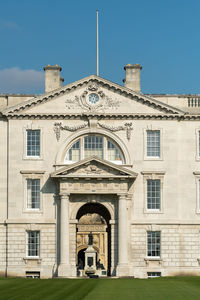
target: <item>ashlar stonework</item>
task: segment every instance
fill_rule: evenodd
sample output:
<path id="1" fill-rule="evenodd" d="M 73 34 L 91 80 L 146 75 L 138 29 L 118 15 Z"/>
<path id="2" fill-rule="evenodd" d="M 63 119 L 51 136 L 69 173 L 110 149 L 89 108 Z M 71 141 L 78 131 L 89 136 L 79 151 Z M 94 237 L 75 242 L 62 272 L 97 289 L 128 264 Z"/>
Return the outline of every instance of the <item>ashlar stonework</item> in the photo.
<path id="1" fill-rule="evenodd" d="M 98 76 L 92 75 L 70 84 L 63 86 L 63 80 L 60 74 L 61 69 L 58 65 L 45 67 L 45 93 L 41 95 L 0 95 L 0 130 L 1 134 L 0 153 L 1 170 L 0 174 L 1 190 L 0 231 L 0 276 L 39 276 L 43 278 L 84 276 L 85 252 L 88 246 L 88 235 L 92 233 L 93 247 L 96 254 L 96 265 L 104 276 L 129 276 L 143 278 L 148 277 L 148 273 L 164 276 L 183 275 L 200 275 L 200 124 L 200 95 L 145 95 L 141 93 L 140 80 L 141 66 L 128 64 L 125 68 L 126 73 L 125 86 L 119 85 Z"/>

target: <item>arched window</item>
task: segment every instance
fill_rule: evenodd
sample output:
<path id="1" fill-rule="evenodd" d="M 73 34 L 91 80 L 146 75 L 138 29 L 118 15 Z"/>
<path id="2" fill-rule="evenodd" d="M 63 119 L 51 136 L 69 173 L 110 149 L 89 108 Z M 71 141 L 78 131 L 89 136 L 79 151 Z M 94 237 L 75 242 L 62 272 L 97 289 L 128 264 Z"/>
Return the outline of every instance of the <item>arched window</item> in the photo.
<path id="1" fill-rule="evenodd" d="M 73 143 L 69 149 L 68 149 L 65 157 L 64 160 L 65 163 L 73 163 L 85 158 L 91 157 L 92 156 L 96 156 L 103 159 L 110 161 L 117 164 L 122 164 L 124 161 L 123 156 L 120 150 L 115 143 L 106 137 L 99 135 L 87 135 L 81 137 Z"/>

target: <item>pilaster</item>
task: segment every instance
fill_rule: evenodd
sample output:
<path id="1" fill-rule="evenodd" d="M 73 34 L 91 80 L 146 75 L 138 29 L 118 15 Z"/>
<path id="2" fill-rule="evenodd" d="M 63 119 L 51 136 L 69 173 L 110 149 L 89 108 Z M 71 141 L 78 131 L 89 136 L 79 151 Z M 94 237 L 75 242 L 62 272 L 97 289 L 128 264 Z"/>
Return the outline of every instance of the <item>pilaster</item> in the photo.
<path id="1" fill-rule="evenodd" d="M 69 230 L 69 198 L 70 194 L 68 193 L 61 193 L 60 196 L 61 203 L 60 208 L 61 209 L 60 214 L 60 263 L 58 269 L 58 276 L 61 277 L 67 277 L 76 276 L 76 272 L 75 271 L 72 267 L 70 263 L 69 248 L 70 244 L 69 235 L 70 237 Z"/>
<path id="2" fill-rule="evenodd" d="M 129 272 L 128 253 L 128 247 L 127 228 L 127 194 L 118 194 L 118 244 L 118 261 L 117 272 L 117 276 L 129 276 Z"/>

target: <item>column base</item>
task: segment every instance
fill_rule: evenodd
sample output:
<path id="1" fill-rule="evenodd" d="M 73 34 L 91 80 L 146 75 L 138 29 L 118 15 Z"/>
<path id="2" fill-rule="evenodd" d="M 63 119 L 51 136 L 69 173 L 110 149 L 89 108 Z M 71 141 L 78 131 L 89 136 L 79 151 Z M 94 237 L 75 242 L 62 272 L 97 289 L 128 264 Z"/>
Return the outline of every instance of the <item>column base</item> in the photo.
<path id="1" fill-rule="evenodd" d="M 68 264 L 60 264 L 58 267 L 58 277 L 64 277 L 62 278 L 73 277 L 77 277 L 77 273 L 76 266 L 75 266 Z"/>
<path id="2" fill-rule="evenodd" d="M 130 266 L 127 264 L 119 264 L 116 269 L 116 275 L 119 277 L 126 277 L 130 276 Z"/>

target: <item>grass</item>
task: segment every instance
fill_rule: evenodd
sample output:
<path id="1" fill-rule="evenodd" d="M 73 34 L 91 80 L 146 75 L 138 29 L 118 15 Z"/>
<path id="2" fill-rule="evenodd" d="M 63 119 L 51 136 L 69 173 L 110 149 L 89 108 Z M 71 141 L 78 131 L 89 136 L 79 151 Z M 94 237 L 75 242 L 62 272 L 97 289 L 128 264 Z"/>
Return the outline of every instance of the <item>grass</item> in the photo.
<path id="1" fill-rule="evenodd" d="M 144 279 L 47 279 L 39 280 L 41 279 L 3 278 L 0 279 L 0 300 L 7 300 L 69 300 L 135 300 L 193 300 L 200 299 L 200 277 L 164 277 L 166 278 Z"/>

